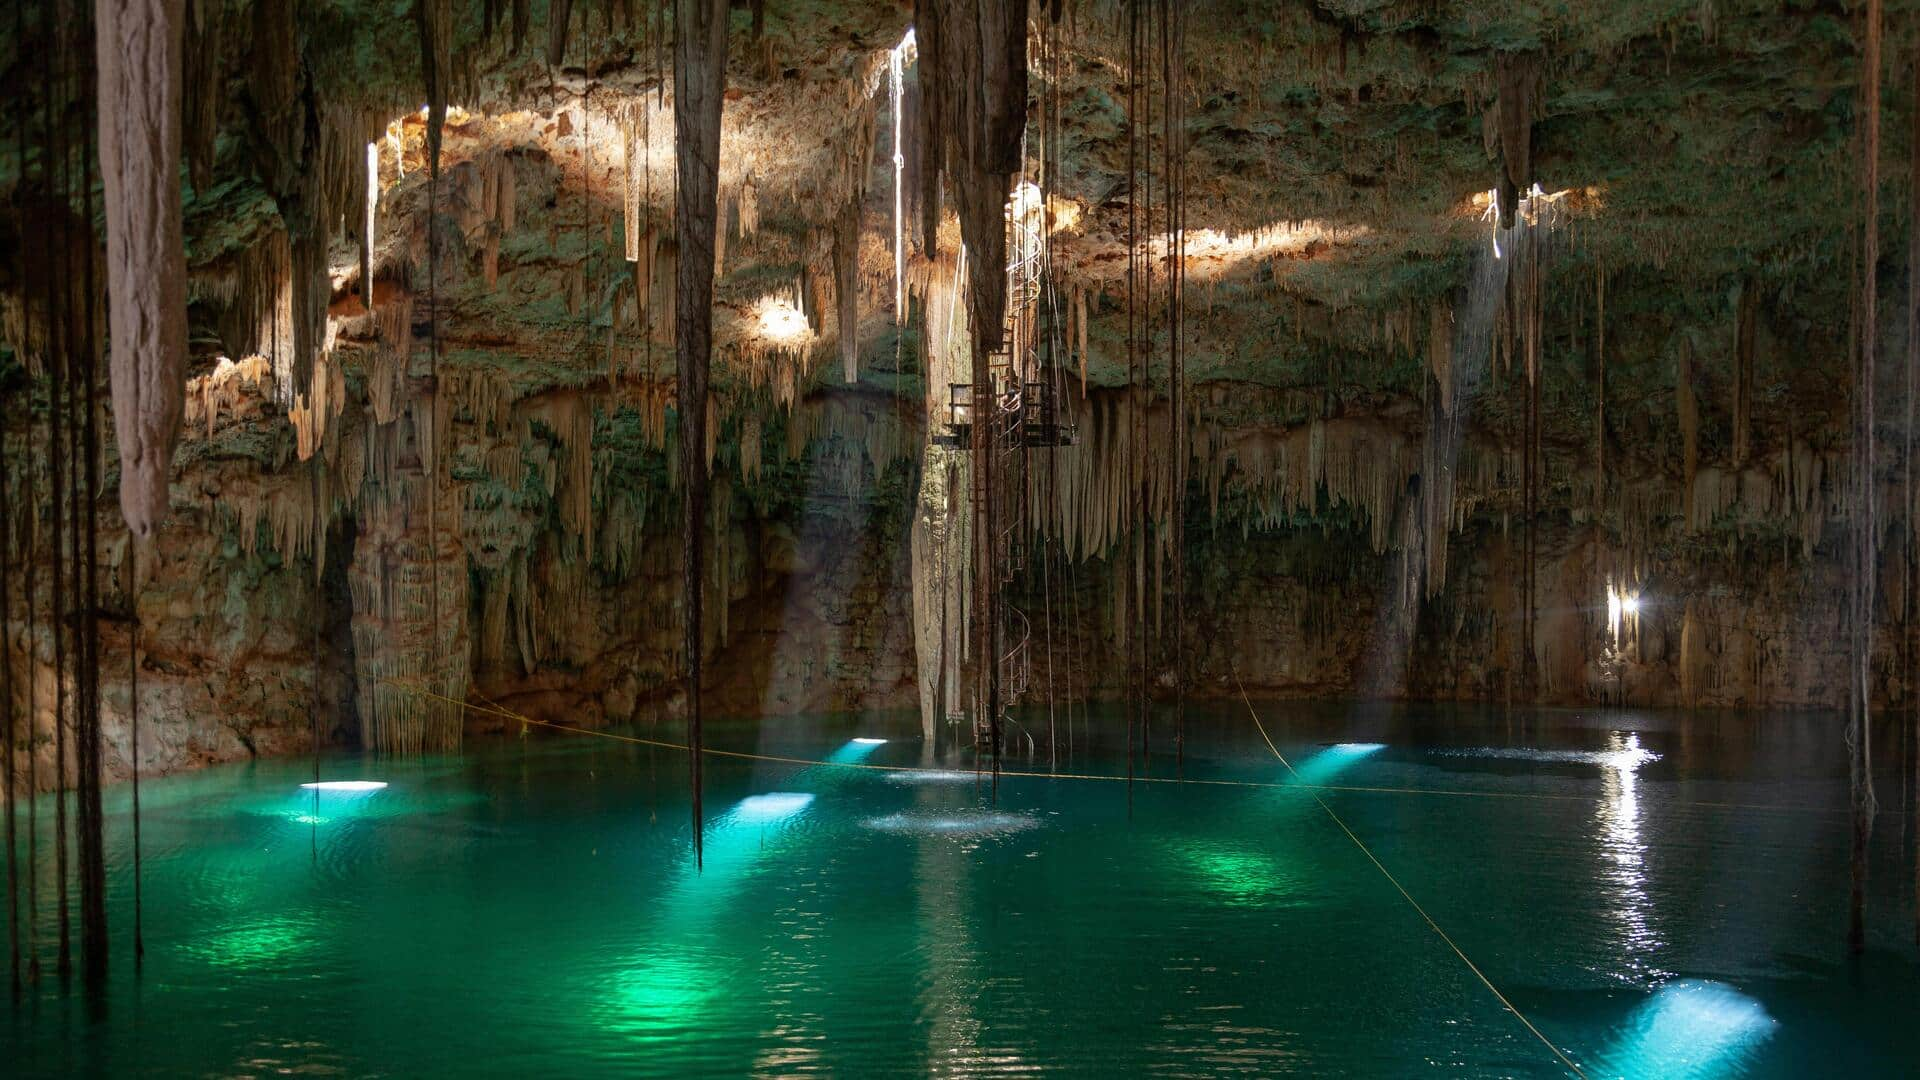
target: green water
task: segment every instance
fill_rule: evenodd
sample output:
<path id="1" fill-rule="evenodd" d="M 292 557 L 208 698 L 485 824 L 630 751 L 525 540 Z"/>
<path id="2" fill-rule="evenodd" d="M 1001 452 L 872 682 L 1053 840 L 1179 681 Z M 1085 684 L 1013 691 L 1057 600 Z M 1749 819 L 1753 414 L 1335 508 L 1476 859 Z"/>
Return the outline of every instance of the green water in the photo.
<path id="1" fill-rule="evenodd" d="M 46 983 L 23 1005 L 0 1009 L 0 1075 L 418 1076 L 1075 1074 L 1556 1077 L 1567 1070 L 1499 1001 L 1259 741 L 1242 709 L 1193 719 L 1184 777 L 1253 785 L 1050 779 L 1006 777 L 996 797 L 973 776 L 710 760 L 705 872 L 691 865 L 684 756 L 564 734 L 483 742 L 459 756 L 416 761 L 326 758 L 327 779 L 381 778 L 388 789 L 354 796 L 302 792 L 312 762 L 261 762 L 144 784 L 146 964 L 132 967 L 126 790 L 109 791 L 115 966 L 102 1001 Z M 1842 949 L 1848 839 L 1841 737 L 1831 717 L 1381 712 L 1262 706 L 1280 749 L 1440 927 L 1533 1024 L 1591 1076 L 1773 1077 L 1910 1075 L 1920 1063 L 1920 960 L 1910 942 L 1906 816 L 1884 812 L 1875 831 L 1870 949 L 1856 961 Z M 885 766 L 965 768 L 966 753 L 924 748 L 909 716 L 822 717 L 719 729 L 720 747 Z M 1124 744 L 1077 735 L 1072 772 L 1124 774 Z M 41 802 L 41 877 L 51 875 L 50 802 Z M 1895 809 L 1903 782 L 1897 770 L 1880 778 L 1882 802 Z M 1164 737 L 1144 775 L 1173 776 Z M 44 950 L 56 925 L 44 890 L 38 927 Z"/>

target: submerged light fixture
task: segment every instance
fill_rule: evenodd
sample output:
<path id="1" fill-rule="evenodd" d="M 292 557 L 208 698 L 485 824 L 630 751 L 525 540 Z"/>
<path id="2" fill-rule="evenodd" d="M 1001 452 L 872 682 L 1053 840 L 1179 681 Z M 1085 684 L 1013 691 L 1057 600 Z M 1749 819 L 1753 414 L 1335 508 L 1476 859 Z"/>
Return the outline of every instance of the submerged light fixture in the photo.
<path id="1" fill-rule="evenodd" d="M 801 812 L 815 799 L 812 793 L 774 792 L 749 796 L 741 801 L 733 811 L 735 819 L 742 822 L 770 822 L 789 818 Z"/>
<path id="2" fill-rule="evenodd" d="M 371 793 L 386 789 L 389 785 L 386 781 L 363 780 L 345 780 L 341 781 L 324 781 L 303 783 L 299 786 L 304 790 L 318 791 L 332 793 Z"/>
<path id="3" fill-rule="evenodd" d="M 1665 984 L 1636 1009 L 1613 1044 L 1600 1058 L 1610 1074 L 1715 1080 L 1745 1073 L 1763 1044 L 1777 1031 L 1778 1023 L 1760 1002 L 1721 982 L 1685 979 Z"/>

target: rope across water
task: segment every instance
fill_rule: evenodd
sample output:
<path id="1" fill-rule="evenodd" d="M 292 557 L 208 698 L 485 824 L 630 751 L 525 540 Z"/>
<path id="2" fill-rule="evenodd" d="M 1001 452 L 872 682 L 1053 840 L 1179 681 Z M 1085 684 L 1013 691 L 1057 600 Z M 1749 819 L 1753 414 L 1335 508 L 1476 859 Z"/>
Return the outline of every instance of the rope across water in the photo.
<path id="1" fill-rule="evenodd" d="M 1314 790 L 1308 790 L 1309 794 L 1330 819 L 1406 901 L 1429 927 L 1501 1004 L 1509 1012 L 1558 1059 L 1561 1064 L 1577 1077 L 1585 1078 L 1584 1071 L 1539 1030 L 1463 951 L 1457 944 L 1343 820 Z M 1256 728 L 1269 749 L 1293 777 L 1298 777 L 1293 765 L 1271 740 L 1236 675 L 1235 680 Z"/>
<path id="2" fill-rule="evenodd" d="M 1324 792 L 1590 803 L 1603 800 L 1604 796 L 1534 792 L 1480 791 L 1456 789 L 1307 783 L 1296 778 L 1282 782 L 1179 776 L 1133 776 L 1131 783 Z M 685 744 L 541 720 L 521 714 L 489 700 L 483 706 L 457 700 L 389 678 L 380 681 L 404 693 L 474 712 L 567 733 L 680 752 L 689 751 Z M 899 774 L 917 773 L 942 774 L 952 770 L 918 766 L 833 761 L 702 747 L 705 756 L 807 767 L 841 768 Z M 1847 808 L 1818 807 L 1687 800 L 1674 800 L 1666 805 L 1678 807 L 1806 814 L 1847 815 Z M 1001 777 L 1128 783 L 1126 775 L 1044 770 L 1001 769 Z"/>

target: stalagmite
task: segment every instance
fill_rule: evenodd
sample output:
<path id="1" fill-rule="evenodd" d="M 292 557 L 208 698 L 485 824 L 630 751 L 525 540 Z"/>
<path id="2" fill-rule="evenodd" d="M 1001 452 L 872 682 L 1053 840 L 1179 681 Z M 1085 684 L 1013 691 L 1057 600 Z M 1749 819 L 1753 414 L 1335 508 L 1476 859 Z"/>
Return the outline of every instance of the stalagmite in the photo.
<path id="1" fill-rule="evenodd" d="M 187 325 L 186 272 L 179 182 L 181 142 L 183 0 L 96 0 L 100 162 L 106 208 L 111 377 L 116 437 L 121 465 L 120 504 L 128 528 L 141 539 L 152 537 L 167 513 L 172 454 L 184 403 Z"/>

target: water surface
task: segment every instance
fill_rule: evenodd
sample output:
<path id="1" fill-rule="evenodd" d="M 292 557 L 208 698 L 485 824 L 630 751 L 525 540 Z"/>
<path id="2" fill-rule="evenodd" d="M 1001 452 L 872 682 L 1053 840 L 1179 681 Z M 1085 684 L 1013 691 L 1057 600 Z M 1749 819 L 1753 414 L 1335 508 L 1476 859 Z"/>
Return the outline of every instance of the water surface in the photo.
<path id="1" fill-rule="evenodd" d="M 0 1012 L 5 1075 L 384 1076 L 923 1074 L 1557 1076 L 1569 1071 L 1466 965 L 1463 953 L 1548 1040 L 1590 1076 L 1776 1077 L 1909 1075 L 1920 1057 L 1920 962 L 1910 941 L 1906 815 L 1883 812 L 1875 832 L 1870 949 L 1856 961 L 1843 950 L 1848 842 L 1844 758 L 1833 717 L 1351 709 L 1261 705 L 1288 774 L 1240 709 L 1195 710 L 1178 769 L 1164 718 L 1135 781 L 1007 775 L 993 791 L 964 749 L 927 748 L 907 715 L 828 716 L 719 727 L 710 745 L 831 764 L 710 759 L 704 870 L 692 865 L 684 755 L 601 738 L 549 733 L 477 743 L 459 756 L 397 761 L 333 754 L 318 764 L 326 780 L 384 779 L 382 791 L 311 792 L 311 760 L 221 767 L 143 784 L 146 963 L 131 964 L 127 790 L 108 792 L 114 932 L 122 940 L 104 1001 L 61 992 L 51 977 L 25 1005 Z M 1124 777 L 1128 762 L 1116 712 L 1078 723 L 1059 772 Z M 51 875 L 51 802 L 41 802 L 40 876 Z M 1041 753 L 1007 767 L 1044 772 L 1045 716 L 1029 716 Z M 1896 770 L 1879 778 L 1883 805 L 1898 809 L 1903 780 Z M 54 932 L 50 891 L 41 891 L 42 949 Z"/>

